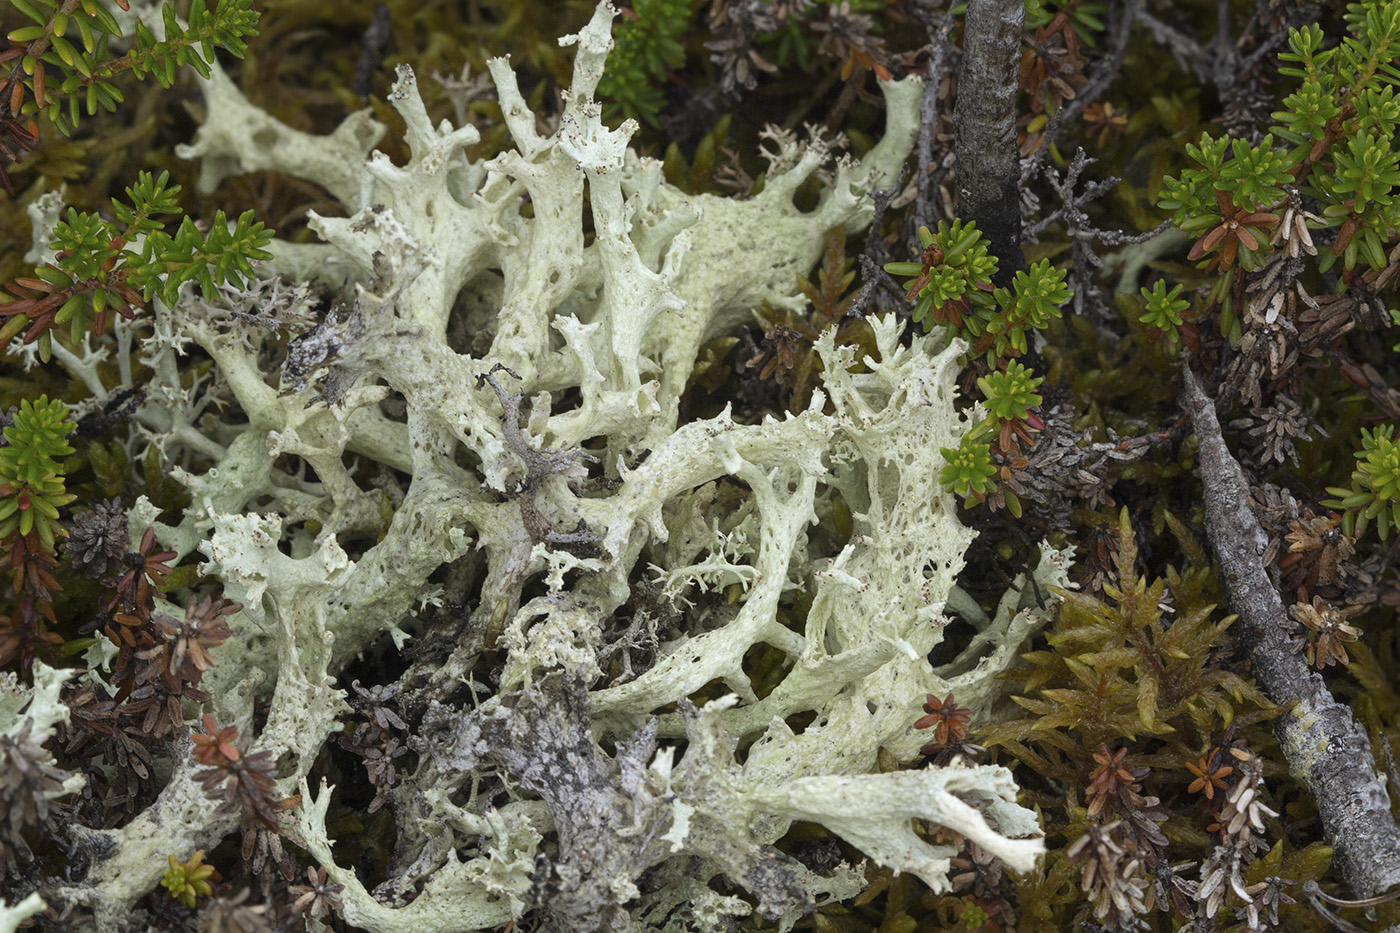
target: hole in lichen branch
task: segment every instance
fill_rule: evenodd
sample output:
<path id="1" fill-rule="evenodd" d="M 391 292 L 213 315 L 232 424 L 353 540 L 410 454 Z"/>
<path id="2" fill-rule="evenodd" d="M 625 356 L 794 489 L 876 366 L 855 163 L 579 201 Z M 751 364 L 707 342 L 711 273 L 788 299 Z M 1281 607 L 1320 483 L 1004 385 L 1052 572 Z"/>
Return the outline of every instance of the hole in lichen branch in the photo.
<path id="1" fill-rule="evenodd" d="M 371 888 L 386 881 L 393 841 L 397 837 L 390 792 L 397 781 L 388 780 L 389 769 L 378 768 L 379 785 L 375 784 L 365 763 L 389 757 L 399 778 L 417 768 L 418 754 L 406 749 L 408 731 L 397 727 L 395 720 L 413 729 L 419 725 L 396 693 L 375 695 L 373 685 L 396 684 L 409 666 L 390 635 L 381 635 L 342 670 L 335 686 L 345 691 L 355 710 L 342 715 L 340 728 L 324 746 L 311 773 L 312 787 L 322 775 L 336 784 L 336 796 L 331 813 L 353 814 L 357 826 L 346 826 L 347 832 L 334 834 L 336 858 L 341 865 L 356 865 L 360 879 Z M 376 706 L 386 710 L 389 715 L 375 715 Z M 353 687 L 357 681 L 368 696 Z M 412 620 L 406 620 L 402 627 L 409 629 Z"/>
<path id="2" fill-rule="evenodd" d="M 609 455 L 608 437 L 602 435 L 587 439 L 580 445 L 580 449 L 587 452 L 594 459 L 587 459 L 582 462 L 587 471 L 588 480 L 597 481 L 610 474 L 615 477 L 616 467 L 614 463 L 612 470 L 608 471 L 608 463 L 612 459 Z M 609 495 L 615 490 L 615 484 L 613 487 L 589 481 L 584 490 L 585 495 Z"/>
<path id="3" fill-rule="evenodd" d="M 569 387 L 556 398 L 551 398 L 550 414 L 557 416 L 577 409 L 582 403 L 582 396 L 580 390 L 576 387 Z"/>
<path id="4" fill-rule="evenodd" d="M 392 390 L 389 395 L 378 403 L 379 410 L 389 420 L 399 423 L 407 423 L 407 401 L 405 396 L 397 390 Z"/>
<path id="5" fill-rule="evenodd" d="M 504 281 L 500 272 L 493 270 L 482 270 L 467 282 L 457 293 L 449 319 L 446 337 L 449 347 L 455 352 L 479 358 L 486 358 L 497 332 L 500 310 L 504 296 Z"/>
<path id="6" fill-rule="evenodd" d="M 294 559 L 301 559 L 309 556 L 313 549 L 315 536 L 311 530 L 316 526 L 309 527 L 306 521 L 296 521 L 284 527 L 283 535 L 278 544 L 279 552 Z"/>
<path id="7" fill-rule="evenodd" d="M 853 853 L 836 837 L 819 824 L 803 821 L 794 821 L 786 833 L 777 843 L 777 847 L 819 875 L 828 876 L 844 861 L 859 860 L 863 857 L 857 854 L 852 860 Z"/>
<path id="8" fill-rule="evenodd" d="M 274 461 L 273 468 L 274 474 L 272 480 L 274 485 L 287 486 L 299 486 L 303 484 L 319 483 L 320 479 L 314 469 L 300 456 L 288 453 L 283 453 Z"/>
<path id="9" fill-rule="evenodd" d="M 454 448 L 453 458 L 457 466 L 470 473 L 476 475 L 480 475 L 482 462 L 477 452 L 464 443 L 458 442 Z"/>
<path id="10" fill-rule="evenodd" d="M 787 717 L 785 722 L 795 735 L 800 735 L 817 720 L 818 716 L 816 711 L 809 710 L 796 713 Z"/>
<path id="11" fill-rule="evenodd" d="M 816 209 L 820 199 L 826 190 L 826 184 L 816 175 L 812 175 L 803 181 L 794 194 L 793 203 L 798 211 L 804 213 L 810 213 Z"/>
<path id="12" fill-rule="evenodd" d="M 935 646 L 929 657 L 930 664 L 946 679 L 974 668 L 983 655 L 982 651 L 971 657 L 959 659 L 957 665 L 951 666 L 958 656 L 977 634 L 977 628 L 955 615 L 950 614 L 948 623 L 944 629 L 941 642 Z"/>
<path id="13" fill-rule="evenodd" d="M 690 694 L 689 698 L 696 708 L 702 708 L 705 704 L 729 695 L 733 692 L 725 682 L 719 679 L 713 679 L 698 690 Z"/>
<path id="14" fill-rule="evenodd" d="M 785 652 L 765 643 L 754 644 L 745 654 L 742 665 L 743 671 L 749 678 L 756 696 L 761 700 L 769 695 L 783 680 L 791 666 L 791 660 Z"/>
<path id="15" fill-rule="evenodd" d="M 376 539 L 364 533 L 351 531 L 352 532 L 342 532 L 336 535 L 336 543 L 346 554 L 351 562 L 359 562 L 368 551 L 378 543 Z"/>

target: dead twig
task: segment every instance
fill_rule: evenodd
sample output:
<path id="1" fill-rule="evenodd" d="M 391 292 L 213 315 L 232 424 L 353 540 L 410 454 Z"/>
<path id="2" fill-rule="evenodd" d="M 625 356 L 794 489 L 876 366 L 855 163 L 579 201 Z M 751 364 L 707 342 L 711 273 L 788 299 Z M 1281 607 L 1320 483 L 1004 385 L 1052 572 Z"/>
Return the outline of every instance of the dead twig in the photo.
<path id="1" fill-rule="evenodd" d="M 1337 864 L 1349 887 L 1360 898 L 1369 898 L 1400 882 L 1400 830 L 1392 816 L 1386 786 L 1376 772 L 1370 741 L 1348 707 L 1334 700 L 1321 675 L 1311 669 L 1289 641 L 1290 625 L 1283 602 L 1268 577 L 1262 558 L 1268 539 L 1248 505 L 1249 481 L 1224 442 L 1213 403 L 1188 365 L 1183 367 L 1182 409 L 1192 418 L 1199 442 L 1198 473 L 1203 485 L 1206 528 L 1230 610 L 1239 616 L 1234 629 L 1249 660 L 1254 679 L 1275 704 L 1294 704 L 1291 713 L 1276 718 L 1275 731 L 1292 770 L 1302 776 L 1315 801 Z"/>

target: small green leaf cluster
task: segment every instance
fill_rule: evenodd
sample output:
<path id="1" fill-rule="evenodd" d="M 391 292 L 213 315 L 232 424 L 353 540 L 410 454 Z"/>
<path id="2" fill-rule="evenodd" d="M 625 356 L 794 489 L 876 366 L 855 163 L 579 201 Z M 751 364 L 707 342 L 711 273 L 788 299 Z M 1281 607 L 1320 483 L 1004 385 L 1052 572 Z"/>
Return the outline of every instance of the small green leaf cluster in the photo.
<path id="1" fill-rule="evenodd" d="M 25 342 L 38 341 L 41 359 L 48 360 L 51 349 L 50 327 L 67 326 L 75 343 L 90 326 L 99 336 L 104 332 L 109 310 L 131 317 L 130 307 L 158 297 L 167 305 L 173 304 L 182 283 L 197 280 L 205 300 L 213 300 L 217 287 L 227 281 L 237 285 L 253 274 L 251 262 L 271 258 L 265 248 L 272 234 L 253 218 L 252 210 L 243 213 L 231 230 L 223 211 L 217 212 L 206 235 L 186 216 L 172 237 L 155 216 L 179 213 L 178 186 L 168 186 L 168 172 L 154 179 L 149 172 L 140 173 L 137 184 L 126 188 L 129 204 L 113 199 L 114 222 L 69 208 L 65 220 L 55 225 L 50 245 L 55 249 L 55 261 L 35 268 L 34 278 L 19 279 L 11 289 L 21 300 L 0 305 L 0 314 L 12 318 L 0 331 L 0 341 L 8 341 L 28 322 L 32 322 Z M 139 249 L 126 246 L 139 239 Z"/>
<path id="2" fill-rule="evenodd" d="M 1242 140 L 1212 139 L 1203 134 L 1199 146 L 1187 144 L 1187 154 L 1202 167 L 1185 169 L 1179 178 L 1167 178 L 1158 205 L 1173 211 L 1173 223 L 1186 232 L 1200 235 L 1187 256 L 1193 260 L 1204 259 L 1203 266 L 1209 271 L 1229 272 L 1237 261 L 1246 270 L 1257 269 L 1268 246 L 1267 232 L 1281 220 L 1268 206 L 1283 200 L 1283 187 L 1294 180 L 1280 154 L 1273 150 L 1273 137 L 1269 134 L 1255 147 Z M 1221 276 L 1222 288 L 1211 293 L 1211 303 L 1218 301 L 1232 277 Z"/>
<path id="3" fill-rule="evenodd" d="M 974 354 L 985 353 L 989 368 L 996 368 L 1000 360 L 1027 353 L 1029 331 L 1042 329 L 1061 315 L 1059 308 L 1070 296 L 1063 270 L 1052 267 L 1046 259 L 1015 275 L 1011 289 L 994 287 L 991 280 L 998 268 L 998 259 L 989 253 L 988 242 L 973 222 L 965 224 L 955 219 L 951 225 L 940 221 L 936 233 L 921 225 L 918 233 L 923 248 L 918 262 L 888 262 L 883 268 L 893 276 L 914 277 L 905 283 L 907 300 L 916 301 L 912 316 L 928 333 L 935 324 L 944 324 L 972 345 Z"/>
<path id="4" fill-rule="evenodd" d="M 981 498 L 993 487 L 996 470 L 990 460 L 990 446 L 987 441 L 974 439 L 975 429 L 962 436 L 958 448 L 940 448 L 945 464 L 939 475 L 940 483 L 951 492 L 963 498 Z"/>
<path id="5" fill-rule="evenodd" d="M 974 306 L 990 309 L 995 305 L 991 280 L 998 268 L 998 260 L 988 252 L 988 242 L 973 222 L 965 223 L 955 218 L 951 225 L 940 220 L 935 233 L 920 225 L 918 233 L 922 249 L 919 262 L 892 262 L 885 265 L 885 271 L 898 277 L 915 277 L 906 283 L 906 299 L 916 302 L 912 315 L 914 321 L 922 324 L 926 333 L 941 323 L 961 328 L 964 314 Z"/>
<path id="6" fill-rule="evenodd" d="M 906 299 L 916 303 L 911 317 L 928 331 L 939 323 L 971 345 L 971 355 L 984 355 L 988 374 L 978 380 L 989 415 L 962 438 L 959 448 L 942 450 L 947 464 L 939 477 L 944 487 L 961 496 L 983 501 L 996 473 L 991 461 L 993 442 L 999 454 L 1017 455 L 1020 441 L 1031 442 L 1031 432 L 1043 426 L 1029 411 L 1042 401 L 1036 391 L 1042 380 L 1013 358 L 1028 352 L 1030 332 L 1043 329 L 1060 316 L 1060 306 L 1071 297 L 1064 271 L 1043 260 L 1014 275 L 1011 288 L 993 286 L 992 279 L 999 265 L 975 223 L 940 222 L 935 232 L 922 225 L 918 232 L 922 248 L 918 262 L 890 262 L 883 267 L 891 275 L 906 277 Z M 1002 490 L 1006 505 L 1015 516 L 1020 514 L 1020 503 L 1009 489 Z"/>
<path id="7" fill-rule="evenodd" d="M 1350 487 L 1328 487 L 1328 492 L 1336 498 L 1322 502 L 1328 507 L 1346 510 L 1343 519 L 1343 532 L 1352 538 L 1364 535 L 1371 521 L 1375 521 L 1380 541 L 1386 541 L 1393 527 L 1400 527 L 1400 443 L 1395 439 L 1395 425 L 1382 425 L 1372 430 L 1362 429 L 1362 449 L 1355 453 L 1358 462 L 1352 474 Z"/>
<path id="8" fill-rule="evenodd" d="M 1348 5 L 1346 20 L 1353 33 L 1328 50 L 1323 48 L 1324 32 L 1318 23 L 1290 30 L 1288 50 L 1280 52 L 1281 74 L 1301 79 L 1299 88 L 1283 100 L 1284 109 L 1273 116 L 1284 125 L 1279 135 L 1296 146 L 1293 152 L 1299 162 L 1305 156 L 1315 161 L 1320 154 L 1311 149 L 1329 128 L 1339 128 L 1337 120 L 1356 121 L 1353 127 L 1387 135 L 1394 133 L 1396 115 L 1392 96 L 1394 83 L 1400 75 L 1393 62 L 1400 54 L 1400 8 L 1393 2 Z"/>
<path id="9" fill-rule="evenodd" d="M 217 877 L 217 873 L 213 866 L 203 863 L 204 850 L 199 850 L 186 862 L 181 862 L 172 855 L 168 856 L 169 867 L 160 882 L 161 886 L 167 889 L 171 898 L 182 903 L 191 908 L 196 906 L 198 897 L 211 895 L 214 891 L 209 879 Z"/>
<path id="10" fill-rule="evenodd" d="M 685 51 L 681 42 L 695 15 L 688 0 L 635 0 L 629 13 L 618 20 L 614 28 L 614 47 L 607 60 L 606 71 L 598 87 L 598 96 L 615 102 L 625 116 L 642 120 L 652 126 L 657 126 L 656 116 L 666 103 L 662 88 L 668 72 L 681 66 L 685 60 Z"/>
<path id="11" fill-rule="evenodd" d="M 1041 429 L 1044 423 L 1030 411 L 1041 404 L 1043 398 L 1036 391 L 1044 380 L 1019 361 L 1009 360 L 1002 371 L 993 371 L 977 380 L 988 416 L 964 435 L 957 450 L 942 449 L 947 464 L 939 477 L 944 487 L 966 498 L 983 501 L 991 488 L 1000 493 L 1000 499 L 1013 516 L 1019 518 L 1022 513 L 1021 503 L 1014 491 L 1006 486 L 996 489 L 992 482 L 997 471 L 991 460 L 993 452 L 1011 456 L 1013 464 L 1018 463 L 1020 442 L 1032 443 L 1031 431 Z"/>
<path id="12" fill-rule="evenodd" d="M 41 396 L 37 401 L 24 400 L 15 413 L 12 424 L 2 431 L 8 445 L 0 449 L 0 539 L 8 539 L 17 534 L 23 538 L 36 530 L 45 552 L 53 553 L 55 538 L 67 534 L 59 523 L 59 509 L 74 500 L 75 496 L 66 492 L 62 468 L 57 459 L 75 452 L 65 439 L 77 426 L 67 420 L 68 409 L 62 402 Z"/>
<path id="13" fill-rule="evenodd" d="M 127 69 L 140 79 L 152 74 L 165 88 L 173 85 L 178 67 L 188 65 L 208 78 L 216 45 L 241 58 L 246 48 L 245 37 L 256 35 L 257 14 L 250 0 L 219 0 L 211 12 L 203 0 L 192 3 L 186 28 L 176 20 L 173 3 L 162 6 L 164 39 L 159 39 L 146 24 L 137 19 L 133 48 L 122 57 L 109 55 L 109 40 L 122 35 L 121 27 L 102 0 L 80 0 L 77 5 L 56 0 L 6 0 L 33 23 L 9 32 L 9 41 L 25 50 L 21 63 L 30 95 L 21 112 L 29 115 L 43 111 L 61 132 L 68 135 L 84 113 L 95 116 L 98 106 L 111 113 L 124 97 L 111 78 Z M 57 73 L 57 81 L 48 78 L 50 68 Z"/>
<path id="14" fill-rule="evenodd" d="M 969 897 L 965 901 L 962 912 L 959 916 L 960 923 L 969 931 L 983 930 L 991 919 L 985 910 Z"/>
<path id="15" fill-rule="evenodd" d="M 243 37 L 257 35 L 258 14 L 252 7 L 252 0 L 218 0 L 215 10 L 209 11 L 204 0 L 195 0 L 190 9 L 187 28 L 181 29 L 176 19 L 173 6 L 167 3 L 161 10 L 165 36 L 161 41 L 138 19 L 135 25 L 136 48 L 128 56 L 131 70 L 139 78 L 153 73 L 163 87 L 171 87 L 178 66 L 189 65 L 207 79 L 210 75 L 209 63 L 214 60 L 214 47 L 219 46 L 240 59 L 247 48 Z"/>
<path id="16" fill-rule="evenodd" d="M 143 243 L 140 253 L 126 252 L 134 266 L 131 278 L 147 300 L 157 295 L 165 304 L 174 304 L 181 283 L 196 281 L 206 301 L 212 301 L 217 293 L 217 287 L 227 281 L 237 286 L 253 276 L 252 261 L 270 259 L 272 255 L 263 248 L 270 242 L 272 235 L 261 223 L 253 221 L 253 210 L 245 211 L 231 228 L 224 212 L 220 210 L 215 213 L 208 234 L 203 234 L 190 218 L 185 217 L 173 237 L 161 230 L 149 235 Z"/>
<path id="17" fill-rule="evenodd" d="M 1013 360 L 1008 363 L 1005 371 L 991 373 L 978 379 L 977 383 L 984 396 L 984 405 L 992 416 L 1003 421 L 1025 421 L 1029 409 L 1039 405 L 1043 399 L 1035 391 L 1044 380 L 1040 377 L 1034 377 L 1029 369 L 1019 362 Z"/>
<path id="18" fill-rule="evenodd" d="M 1159 205 L 1173 211 L 1173 222 L 1188 233 L 1207 229 L 1217 219 L 1201 215 L 1215 210 L 1218 192 L 1226 195 L 1238 207 L 1248 212 L 1273 203 L 1283 196 L 1283 187 L 1294 181 L 1289 171 L 1292 161 L 1275 149 L 1273 134 L 1266 135 L 1256 147 L 1241 139 L 1222 138 L 1214 140 L 1204 133 L 1198 145 L 1186 144 L 1187 155 L 1201 167 L 1184 169 L 1179 178 L 1166 178 Z"/>
<path id="19" fill-rule="evenodd" d="M 789 14 L 781 19 L 779 27 L 775 32 L 759 34 L 756 44 L 778 69 L 786 70 L 794 67 L 805 72 L 812 71 L 813 56 L 820 51 L 822 35 L 809 28 L 803 29 L 804 21 L 801 16 Z M 878 14 L 888 6 L 885 0 L 818 0 L 806 5 L 806 9 L 840 6 L 846 14 Z M 809 22 L 823 16 L 818 10 Z M 847 72 L 842 79 L 850 76 Z"/>
<path id="20" fill-rule="evenodd" d="M 1301 192 L 1321 202 L 1324 226 L 1340 228 L 1333 250 L 1319 258 L 1323 272 L 1339 257 L 1348 271 L 1362 258 L 1372 270 L 1386 266 L 1383 245 L 1400 221 L 1400 208 L 1393 193 L 1400 184 L 1400 154 L 1393 139 L 1400 120 L 1400 101 L 1394 99 L 1400 72 L 1393 63 L 1400 54 L 1400 3 L 1391 2 L 1349 5 L 1346 19 L 1354 34 L 1343 38 L 1337 47 L 1322 49 L 1323 32 L 1316 23 L 1290 31 L 1289 50 L 1280 53 L 1281 73 L 1301 79 L 1299 88 L 1283 100 L 1283 109 L 1273 115 L 1281 124 L 1274 130 L 1294 147 L 1289 156 L 1307 172 Z M 1331 171 L 1324 171 L 1324 155 L 1330 151 Z"/>
<path id="21" fill-rule="evenodd" d="M 1042 260 L 1025 271 L 1018 271 L 1014 276 L 1012 289 L 998 288 L 993 292 L 998 311 L 979 308 L 968 318 L 966 333 L 979 338 L 974 345 L 974 351 L 986 351 L 988 364 L 1028 352 L 1028 333 L 1046 328 L 1052 321 L 1061 318 L 1060 308 L 1072 295 L 1065 281 L 1065 270 L 1051 266 L 1048 260 Z"/>
<path id="22" fill-rule="evenodd" d="M 1400 204 L 1394 196 L 1395 189 L 1400 186 L 1400 151 L 1395 150 L 1393 136 L 1377 137 L 1368 131 L 1348 138 L 1345 149 L 1333 153 L 1335 171 L 1331 176 L 1314 172 L 1314 185 L 1305 186 L 1305 192 L 1314 193 L 1326 204 L 1322 214 L 1329 226 L 1341 226 L 1338 237 L 1344 269 L 1350 270 L 1356 266 L 1358 258 L 1363 258 L 1370 269 L 1379 270 L 1386 267 L 1385 242 L 1400 223 Z M 1320 256 L 1320 267 L 1325 272 L 1339 255 L 1336 248 Z"/>
<path id="23" fill-rule="evenodd" d="M 1036 30 L 1048 25 L 1062 12 L 1067 14 L 1070 24 L 1078 40 L 1089 46 L 1094 44 L 1095 35 L 1104 32 L 1105 24 L 1101 18 L 1107 11 L 1107 4 L 1098 2 L 1059 2 L 1055 0 L 1025 0 L 1025 29 Z"/>
<path id="24" fill-rule="evenodd" d="M 1166 338 L 1170 346 L 1174 346 L 1178 339 L 1178 330 L 1183 324 L 1182 314 L 1190 308 L 1190 302 L 1179 297 L 1184 285 L 1178 284 L 1168 290 L 1164 280 L 1158 279 L 1150 290 L 1145 287 L 1141 289 L 1141 295 L 1144 301 L 1144 311 L 1139 320 L 1160 331 Z"/>
<path id="25" fill-rule="evenodd" d="M 1172 212 L 1172 222 L 1182 230 L 1203 235 L 1191 252 L 1191 259 L 1205 258 L 1208 269 L 1229 270 L 1237 255 L 1244 269 L 1256 269 L 1269 247 L 1268 233 L 1281 219 L 1273 212 L 1292 194 L 1321 205 L 1320 216 L 1309 219 L 1311 229 L 1337 229 L 1332 248 L 1318 256 L 1318 270 L 1326 274 L 1339 258 L 1346 273 L 1340 283 L 1344 286 L 1359 263 L 1373 271 L 1386 267 L 1386 247 L 1400 227 L 1400 153 L 1395 138 L 1400 122 L 1400 102 L 1395 96 L 1400 79 L 1400 0 L 1349 5 L 1347 19 L 1353 33 L 1331 49 L 1323 49 L 1324 33 L 1317 23 L 1290 30 L 1288 49 L 1280 53 L 1281 73 L 1300 80 L 1299 86 L 1284 98 L 1271 133 L 1254 147 L 1241 140 L 1201 138 L 1200 145 L 1187 145 L 1187 154 L 1198 166 L 1166 180 L 1158 205 Z M 1219 290 L 1212 292 L 1212 303 L 1223 297 Z"/>

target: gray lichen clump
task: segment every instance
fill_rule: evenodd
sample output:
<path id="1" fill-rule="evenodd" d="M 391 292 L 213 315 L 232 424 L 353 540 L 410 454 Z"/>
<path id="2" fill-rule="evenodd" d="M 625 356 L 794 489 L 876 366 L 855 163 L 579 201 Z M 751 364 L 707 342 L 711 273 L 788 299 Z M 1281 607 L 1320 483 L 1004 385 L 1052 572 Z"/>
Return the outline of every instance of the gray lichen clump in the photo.
<path id="1" fill-rule="evenodd" d="M 489 929 L 537 909 L 559 930 L 712 930 L 756 911 L 787 926 L 822 902 L 851 897 L 866 884 L 860 864 L 819 874 L 774 847 L 795 820 L 820 824 L 877 862 L 946 890 L 953 846 L 927 843 L 913 821 L 945 825 L 1019 871 L 1043 849 L 1008 770 L 962 763 L 878 774 L 877 757 L 911 765 L 923 740 L 911 727 L 926 694 L 956 692 L 959 704 L 982 713 L 997 699 L 997 677 L 1044 614 L 1032 592 L 1064 582 L 1069 554 L 1042 548 L 1035 581 L 1017 580 L 992 618 L 964 597 L 957 607 L 978 633 L 945 668 L 929 664 L 971 535 L 937 479 L 943 456 L 972 423 L 953 408 L 961 344 L 918 338 L 904 346 L 893 316 L 872 320 L 879 356 L 863 358 L 829 334 L 817 343 L 824 381 L 801 414 L 740 425 L 729 414 L 682 423 L 680 401 L 704 343 L 737 329 L 759 305 L 802 307 L 795 280 L 817 261 L 829 228 L 858 232 L 872 220 L 871 188 L 896 176 L 918 131 L 919 81 L 885 82 L 886 135 L 862 160 L 837 159 L 817 206 L 799 211 L 795 190 L 832 159 L 822 143 L 778 135 L 764 189 L 748 201 L 685 195 L 662 180 L 661 164 L 628 150 L 633 122 L 608 130 L 593 95 L 611 45 L 609 4 L 577 35 L 574 78 L 555 131 L 544 136 L 504 59 L 490 65 L 514 149 L 486 162 L 467 158 L 477 130 L 429 122 L 411 70 L 402 66 L 392 94 L 413 156 L 401 167 L 372 149 L 384 130 L 362 111 L 324 138 L 296 132 L 251 106 L 219 70 L 206 85 L 208 120 L 184 155 L 202 160 L 207 185 L 227 174 L 272 168 L 324 184 L 350 216 L 312 219 L 322 244 L 273 243 L 268 282 L 213 307 L 188 290 L 138 349 L 156 375 L 148 394 L 169 416 L 148 438 L 171 457 L 192 449 L 217 463 L 199 475 L 177 469 L 193 500 L 179 525 L 155 523 L 156 507 L 138 502 L 131 524 L 182 557 L 197 550 L 241 610 L 203 683 L 215 720 L 256 736 L 249 751 L 272 754 L 284 794 L 302 793 L 290 833 L 343 889 L 342 916 L 353 928 L 420 933 Z M 399 835 L 389 881 L 371 893 L 334 855 L 325 820 L 336 789 L 307 786 L 313 762 L 347 708 L 344 667 L 387 633 L 402 647 L 415 614 L 442 597 L 441 568 L 472 606 L 445 658 L 407 685 L 424 712 L 415 740 L 420 764 L 390 794 Z M 151 808 L 117 831 L 85 832 L 92 868 L 59 895 L 90 907 L 109 929 L 162 877 L 166 854 L 213 848 L 238 822 L 210 805 L 186 756 Z M 610 674 L 599 661 L 628 633 L 620 615 L 640 586 L 671 619 L 644 666 Z M 211 355 L 220 413 L 181 383 L 177 357 L 191 343 Z M 854 530 L 835 556 L 813 556 L 808 529 L 841 499 Z M 756 646 L 780 654 L 780 679 L 757 690 L 744 663 Z M 779 608 L 798 589 L 811 606 L 797 625 Z M 328 314 L 316 310 L 317 291 L 345 296 Z M 301 331 L 284 351 L 273 339 L 277 329 Z M 252 727 L 257 701 L 270 704 L 260 731 Z M 70 367 L 96 366 L 96 350 Z"/>

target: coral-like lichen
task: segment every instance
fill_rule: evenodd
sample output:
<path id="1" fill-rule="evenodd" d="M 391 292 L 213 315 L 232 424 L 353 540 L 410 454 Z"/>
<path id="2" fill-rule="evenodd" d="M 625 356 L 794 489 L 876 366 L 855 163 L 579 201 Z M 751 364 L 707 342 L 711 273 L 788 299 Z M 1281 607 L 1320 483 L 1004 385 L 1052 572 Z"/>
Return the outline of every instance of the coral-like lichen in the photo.
<path id="1" fill-rule="evenodd" d="M 1068 554 L 1043 546 L 1034 581 L 1016 580 L 993 617 L 963 597 L 958 610 L 978 632 L 947 665 L 931 666 L 971 533 L 938 481 L 943 455 L 975 423 L 954 409 L 961 341 L 902 341 L 894 318 L 872 318 L 873 354 L 837 344 L 830 330 L 813 345 L 824 374 L 804 410 L 743 425 L 729 413 L 683 422 L 680 403 L 702 345 L 744 323 L 755 306 L 799 307 L 798 279 L 821 257 L 832 228 L 855 233 L 871 220 L 874 183 L 895 176 L 917 132 L 919 79 L 884 83 L 887 133 L 861 160 L 839 159 L 815 207 L 795 204 L 796 191 L 830 159 L 826 147 L 780 133 L 762 193 L 746 201 L 683 193 L 628 147 L 636 123 L 609 130 L 593 97 L 610 47 L 607 3 L 576 37 L 575 73 L 554 133 L 544 134 L 503 59 L 489 64 L 515 148 L 485 162 L 465 155 L 478 131 L 429 121 L 410 68 L 400 67 L 390 100 L 406 122 L 407 164 L 368 151 L 383 129 L 358 114 L 327 138 L 297 133 L 250 106 L 218 69 L 206 84 L 208 120 L 185 155 L 202 159 L 209 185 L 228 173 L 273 168 L 322 181 L 350 216 L 311 218 L 322 244 L 269 243 L 274 272 L 287 282 L 315 282 L 335 303 L 322 314 L 311 290 L 289 291 L 294 306 L 257 314 L 230 288 L 225 305 L 189 289 L 158 315 L 141 351 L 162 416 L 145 418 L 150 443 L 173 457 L 192 450 L 214 466 L 175 470 L 192 500 L 179 522 L 165 523 L 147 499 L 132 509 L 132 530 L 182 558 L 197 548 L 240 610 L 203 681 L 216 722 L 254 740 L 241 753 L 277 768 L 277 793 L 304 792 L 295 828 L 347 923 L 373 931 L 460 931 L 496 926 L 538 906 L 567 929 L 700 929 L 752 910 L 789 922 L 824 901 L 851 897 L 863 884 L 856 866 L 821 876 L 774 848 L 794 820 L 818 822 L 879 862 L 945 890 L 954 846 L 924 842 L 911 821 L 942 823 L 1015 869 L 1028 868 L 1042 844 L 1005 768 L 967 765 L 878 774 L 877 757 L 911 764 L 925 739 L 911 727 L 926 695 L 953 693 L 976 716 L 999 697 L 998 675 L 1045 614 L 1032 592 L 1065 582 Z M 418 768 L 388 792 L 400 829 L 388 882 L 373 892 L 335 858 L 326 819 L 333 788 L 312 795 L 306 776 L 347 705 L 335 678 L 382 635 L 403 646 L 439 567 L 472 562 L 479 588 L 460 640 L 416 679 Z M 104 856 L 61 897 L 91 906 L 105 926 L 160 879 L 167 853 L 211 849 L 237 819 L 205 798 L 197 763 L 182 759 L 154 805 L 122 829 L 84 835 Z M 599 663 L 639 585 L 654 591 L 677 623 L 642 670 L 617 677 Z M 840 501 L 852 533 L 833 553 L 819 554 L 809 528 Z M 180 381 L 174 357 L 193 342 L 215 361 L 207 387 Z M 459 685 L 490 678 L 486 697 L 464 707 Z M 749 659 L 775 651 L 773 671 L 757 686 Z M 753 904 L 706 887 L 722 875 Z"/>

